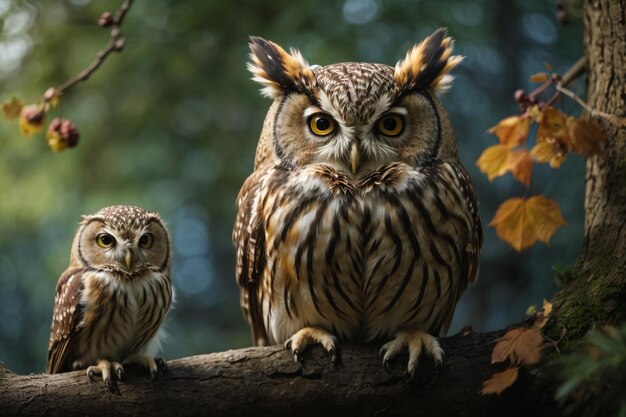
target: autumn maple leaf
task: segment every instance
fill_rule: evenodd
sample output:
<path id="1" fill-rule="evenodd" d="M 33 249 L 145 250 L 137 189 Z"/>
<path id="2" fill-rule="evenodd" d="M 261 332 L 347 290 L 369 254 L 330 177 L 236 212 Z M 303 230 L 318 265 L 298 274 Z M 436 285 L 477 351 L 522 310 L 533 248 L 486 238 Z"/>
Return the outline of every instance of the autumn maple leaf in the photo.
<path id="1" fill-rule="evenodd" d="M 547 243 L 556 230 L 565 224 L 557 202 L 542 196 L 534 196 L 527 199 L 519 198 L 512 198 L 505 201 L 498 209 L 489 226 L 495 227 L 498 237 L 508 243 L 519 252 L 532 245 L 538 240 Z"/>
<path id="2" fill-rule="evenodd" d="M 520 116 L 510 116 L 500 121 L 497 125 L 490 128 L 487 132 L 494 134 L 498 137 L 501 144 L 511 146 L 515 146 L 524 142 L 527 138 L 530 126 L 530 118 L 524 115 Z"/>

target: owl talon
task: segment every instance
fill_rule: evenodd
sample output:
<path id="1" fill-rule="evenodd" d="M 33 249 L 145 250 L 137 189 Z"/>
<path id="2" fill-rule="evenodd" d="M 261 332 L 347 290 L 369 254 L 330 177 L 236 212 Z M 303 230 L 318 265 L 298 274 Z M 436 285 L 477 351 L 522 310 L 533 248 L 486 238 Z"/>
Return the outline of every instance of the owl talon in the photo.
<path id="1" fill-rule="evenodd" d="M 114 386 L 112 381 L 111 378 L 108 378 L 104 380 L 105 387 L 111 392 L 114 392 Z"/>
<path id="2" fill-rule="evenodd" d="M 436 339 L 436 338 L 427 333 L 417 330 L 411 331 L 401 331 L 396 333 L 396 337 L 381 348 L 380 353 L 384 353 L 383 366 L 388 370 L 390 360 L 403 350 L 408 349 L 409 353 L 409 358 L 406 370 L 403 375 L 413 379 L 418 366 L 418 360 L 423 350 L 431 356 L 432 356 L 435 362 L 435 366 L 442 365 L 444 353 Z"/>
<path id="3" fill-rule="evenodd" d="M 337 367 L 337 361 L 336 350 L 333 348 L 331 348 L 328 352 L 331 366 Z"/>
<path id="4" fill-rule="evenodd" d="M 294 350 L 292 353 L 294 360 L 297 365 L 301 367 L 302 365 L 301 359 L 299 355 L 299 351 L 298 350 Z"/>
<path id="5" fill-rule="evenodd" d="M 166 361 L 161 357 L 156 357 L 155 360 L 157 366 L 161 371 L 164 375 L 168 370 L 168 367 Z"/>
<path id="6" fill-rule="evenodd" d="M 300 366 L 302 366 L 301 353 L 306 349 L 308 345 L 318 343 L 322 345 L 329 355 L 332 364 L 336 365 L 336 347 L 337 339 L 330 333 L 324 329 L 316 327 L 306 327 L 294 334 L 291 338 L 286 341 L 284 345 L 286 349 L 290 349 L 296 363 Z"/>
<path id="7" fill-rule="evenodd" d="M 383 362 L 384 369 L 390 374 L 394 373 L 393 372 L 391 367 L 390 362 L 388 359 L 384 359 Z"/>

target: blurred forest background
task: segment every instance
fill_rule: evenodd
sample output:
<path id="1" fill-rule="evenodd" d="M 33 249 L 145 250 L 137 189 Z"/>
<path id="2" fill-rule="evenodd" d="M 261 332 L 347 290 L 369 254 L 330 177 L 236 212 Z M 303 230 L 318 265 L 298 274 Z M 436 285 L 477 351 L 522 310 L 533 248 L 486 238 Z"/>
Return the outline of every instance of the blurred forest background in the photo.
<path id="1" fill-rule="evenodd" d="M 165 359 L 250 346 L 249 331 L 240 311 L 231 235 L 237 191 L 252 169 L 255 146 L 270 100 L 261 97 L 246 68 L 249 35 L 258 35 L 301 50 L 310 63 L 322 65 L 342 61 L 375 61 L 394 65 L 413 44 L 443 25 L 456 40 L 455 52 L 468 57 L 457 70 L 454 86 L 443 98 L 457 132 L 461 159 L 473 177 L 485 231 L 479 280 L 461 299 L 450 333 L 470 323 L 478 332 L 498 328 L 523 317 L 528 306 L 551 297 L 557 287 L 553 265 L 571 265 L 580 249 L 583 233 L 584 164 L 580 157 L 571 156 L 557 172 L 543 166 L 535 170 L 531 190 L 559 201 L 567 224 L 552 239 L 549 246 L 540 244 L 520 254 L 499 240 L 488 225 L 499 203 L 509 196 L 523 194 L 524 188 L 509 175 L 489 183 L 474 164 L 484 148 L 497 142 L 486 130 L 504 117 L 519 111 L 512 95 L 517 88 L 532 89 L 528 76 L 543 70 L 547 61 L 561 74 L 582 55 L 582 20 L 573 13 L 567 26 L 557 23 L 554 2 L 541 0 L 413 1 L 391 0 L 279 1 L 188 0 L 183 2 L 136 0 L 123 25 L 126 43 L 123 53 L 111 56 L 89 81 L 71 90 L 56 110 L 76 123 L 81 134 L 79 147 L 54 154 L 47 146 L 42 133 L 30 138 L 20 137 L 16 123 L 0 122 L 0 360 L 17 373 L 44 371 L 55 284 L 68 264 L 71 241 L 81 216 L 113 204 L 133 204 L 161 213 L 174 236 L 173 282 L 178 300 L 166 323 L 171 337 L 164 350 Z M 36 100 L 48 87 L 58 86 L 83 69 L 108 40 L 110 32 L 95 24 L 103 11 L 116 11 L 122 0 L 0 0 L 0 102 L 16 96 L 28 102 Z M 577 115 L 580 110 L 568 104 L 565 109 Z M 585 92 L 581 80 L 572 89 Z"/>

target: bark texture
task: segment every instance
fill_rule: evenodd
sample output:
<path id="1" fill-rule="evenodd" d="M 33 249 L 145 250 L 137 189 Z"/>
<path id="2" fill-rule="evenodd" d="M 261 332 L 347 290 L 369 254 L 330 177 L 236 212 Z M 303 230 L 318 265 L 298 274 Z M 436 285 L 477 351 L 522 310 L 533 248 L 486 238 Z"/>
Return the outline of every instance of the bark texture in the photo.
<path id="1" fill-rule="evenodd" d="M 191 415 L 232 416 L 254 415 L 343 416 L 444 415 L 465 416 L 542 415 L 546 399 L 527 390 L 530 384 L 520 384 L 499 397 L 478 395 L 483 383 L 496 368 L 489 364 L 493 342 L 503 332 L 471 333 L 440 339 L 446 354 L 446 365 L 438 371 L 429 358 L 422 358 L 414 381 L 409 381 L 402 375 L 407 356 L 395 363 L 391 373 L 385 371 L 378 353 L 379 345 L 345 346 L 340 351 L 341 362 L 337 368 L 331 368 L 326 352 L 316 346 L 304 354 L 304 367 L 299 369 L 289 353 L 280 346 L 242 349 L 168 361 L 169 369 L 165 376 L 150 383 L 146 372 L 140 369 L 129 369 L 124 380 L 117 384 L 118 392 L 110 393 L 101 381 L 90 382 L 84 371 L 50 375 L 41 374 L 13 375 L 0 362 L 0 416 L 114 416 L 187 416 Z"/>
<path id="2" fill-rule="evenodd" d="M 593 120 L 602 126 L 608 137 L 608 142 L 602 153 L 589 159 L 587 163 L 585 209 L 585 239 L 581 254 L 564 287 L 555 298 L 555 316 L 559 318 L 553 327 L 554 336 L 563 328 L 567 329 L 567 336 L 571 339 L 579 338 L 595 325 L 601 323 L 621 323 L 626 321 L 626 308 L 622 300 L 626 299 L 626 186 L 626 128 L 596 116 Z M 585 29 L 584 40 L 588 69 L 588 103 L 593 109 L 623 118 L 626 116 L 626 2 L 622 0 L 585 0 Z"/>

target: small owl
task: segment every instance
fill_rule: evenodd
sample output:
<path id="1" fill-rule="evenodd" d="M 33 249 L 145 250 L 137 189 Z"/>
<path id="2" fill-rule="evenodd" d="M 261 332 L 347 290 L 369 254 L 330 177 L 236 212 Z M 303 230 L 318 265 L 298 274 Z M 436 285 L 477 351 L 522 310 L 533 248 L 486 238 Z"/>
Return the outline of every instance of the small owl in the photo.
<path id="1" fill-rule="evenodd" d="M 172 290 L 170 276 L 171 250 L 169 234 L 159 215 L 137 207 L 120 205 L 104 208 L 92 215 L 84 216 L 73 242 L 69 266 L 59 279 L 57 285 L 48 351 L 47 373 L 57 373 L 87 368 L 89 379 L 101 374 L 107 388 L 113 391 L 112 372 L 120 380 L 123 375 L 123 365 L 134 363 L 148 368 L 152 379 L 161 371 L 166 372 L 166 363 L 153 355 L 160 349 L 161 335 L 159 330 L 172 302 Z"/>
<path id="2" fill-rule="evenodd" d="M 252 36 L 249 69 L 263 87 L 263 93 L 274 100 L 266 117 L 256 154 L 254 171 L 243 184 L 237 200 L 238 214 L 233 233 L 237 260 L 236 274 L 241 296 L 241 305 L 257 345 L 284 343 L 298 361 L 300 353 L 311 343 L 321 343 L 334 362 L 338 340 L 357 342 L 386 341 L 381 350 L 385 367 L 400 351 L 409 349 L 408 373 L 413 377 L 421 352 L 431 355 L 438 364 L 444 356 L 435 336 L 448 328 L 461 293 L 477 278 L 482 231 L 471 180 L 457 157 L 457 145 L 452 125 L 436 93 L 449 87 L 452 77 L 449 73 L 463 58 L 452 54 L 452 41 L 441 28 L 408 51 L 405 58 L 393 66 L 367 63 L 344 63 L 311 67 L 296 49 L 288 53 L 275 43 Z"/>

